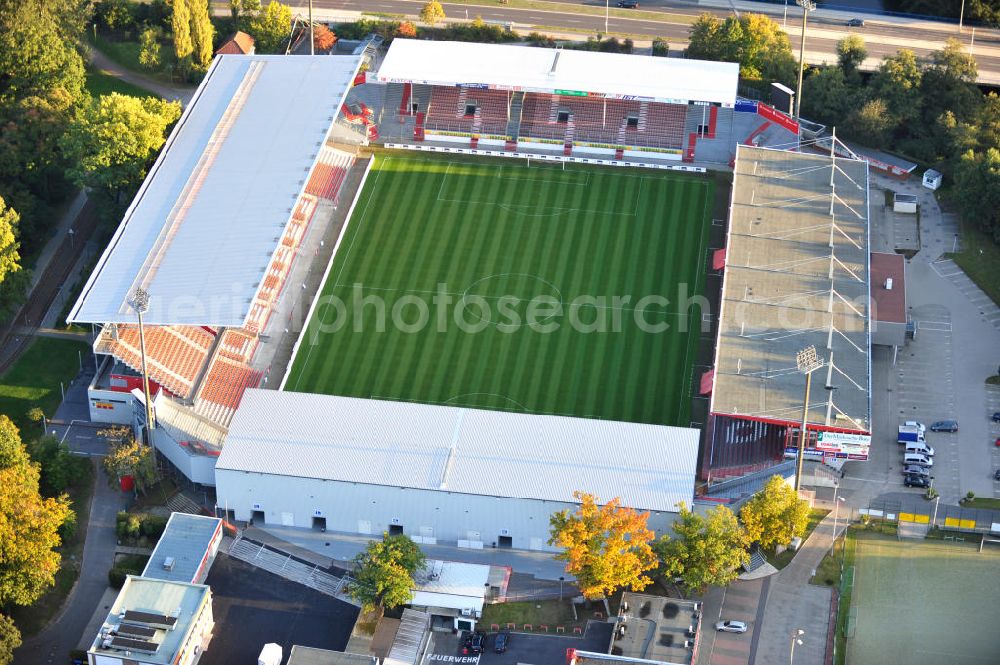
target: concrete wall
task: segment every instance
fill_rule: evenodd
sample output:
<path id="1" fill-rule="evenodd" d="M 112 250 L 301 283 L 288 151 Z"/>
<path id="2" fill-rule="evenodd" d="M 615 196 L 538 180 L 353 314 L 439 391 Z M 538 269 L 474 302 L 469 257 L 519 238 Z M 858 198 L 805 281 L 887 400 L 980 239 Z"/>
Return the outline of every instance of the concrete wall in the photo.
<path id="1" fill-rule="evenodd" d="M 95 388 L 91 385 L 88 389 L 88 402 L 90 419 L 94 422 L 122 424 L 132 424 L 132 396 L 127 392 L 114 391 Z"/>
<path id="2" fill-rule="evenodd" d="M 153 432 L 153 445 L 162 454 L 182 473 L 193 482 L 211 486 L 215 485 L 215 475 L 214 470 L 217 458 L 212 456 L 191 454 L 186 448 L 182 446 L 162 427 L 157 427 Z"/>
<path id="3" fill-rule="evenodd" d="M 512 548 L 554 551 L 547 544 L 550 514 L 565 509 L 575 510 L 574 504 L 528 499 L 516 499 L 462 494 L 443 491 L 421 490 L 304 478 L 294 478 L 216 469 L 217 504 L 234 510 L 236 520 L 249 521 L 255 508 L 264 513 L 266 523 L 311 528 L 313 515 L 326 518 L 326 529 L 333 531 L 377 535 L 389 530 L 391 525 L 401 525 L 404 533 L 418 538 L 423 542 L 434 541 L 451 544 L 461 541 L 472 541 L 463 545 L 491 548 L 502 534 L 512 537 Z M 675 513 L 659 512 L 650 514 L 649 526 L 658 533 L 668 532 Z"/>

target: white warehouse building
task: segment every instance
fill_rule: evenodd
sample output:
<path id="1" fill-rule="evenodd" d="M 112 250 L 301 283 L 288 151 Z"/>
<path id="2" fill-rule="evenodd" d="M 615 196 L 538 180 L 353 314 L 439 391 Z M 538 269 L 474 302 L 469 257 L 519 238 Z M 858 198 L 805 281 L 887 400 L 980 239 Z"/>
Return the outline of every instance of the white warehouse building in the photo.
<path id="1" fill-rule="evenodd" d="M 548 550 L 549 516 L 558 510 L 575 509 L 574 490 L 589 492 L 603 501 L 618 497 L 623 505 L 650 512 L 649 526 L 659 534 L 668 531 L 681 502 L 692 502 L 699 435 L 695 429 L 555 416 L 514 413 L 412 403 L 253 389 L 246 391 L 216 466 L 217 502 L 237 520 L 359 534 L 404 533 L 425 544 L 440 542 L 475 548 L 490 547 Z"/>

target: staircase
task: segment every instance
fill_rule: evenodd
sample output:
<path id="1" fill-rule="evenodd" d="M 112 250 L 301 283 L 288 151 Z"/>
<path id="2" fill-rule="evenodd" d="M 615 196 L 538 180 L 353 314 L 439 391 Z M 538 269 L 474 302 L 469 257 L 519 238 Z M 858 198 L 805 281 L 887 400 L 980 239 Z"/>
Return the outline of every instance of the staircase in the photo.
<path id="1" fill-rule="evenodd" d="M 641 132 L 644 132 L 646 128 L 648 119 L 648 112 L 649 102 L 642 102 L 640 108 L 640 112 L 639 112 L 637 129 Z"/>
<path id="2" fill-rule="evenodd" d="M 291 555 L 262 544 L 244 539 L 240 536 L 231 543 L 228 552 L 229 556 L 250 564 L 256 567 L 284 578 L 304 585 L 326 595 L 351 602 L 344 592 L 343 588 L 349 578 L 335 576 L 314 565 L 296 559 Z"/>
<path id="3" fill-rule="evenodd" d="M 767 563 L 766 558 L 758 546 L 754 546 L 751 550 L 750 555 L 750 559 L 747 564 L 744 565 L 745 572 L 749 573 L 759 568 Z"/>
<path id="4" fill-rule="evenodd" d="M 518 137 L 521 120 L 523 106 L 524 92 L 517 91 L 512 94 L 508 115 L 508 122 L 506 130 L 506 134 L 510 139 L 514 140 Z"/>
<path id="5" fill-rule="evenodd" d="M 182 493 L 178 492 L 166 501 L 165 506 L 172 512 L 176 512 L 197 515 L 203 514 L 201 506 L 186 496 Z"/>

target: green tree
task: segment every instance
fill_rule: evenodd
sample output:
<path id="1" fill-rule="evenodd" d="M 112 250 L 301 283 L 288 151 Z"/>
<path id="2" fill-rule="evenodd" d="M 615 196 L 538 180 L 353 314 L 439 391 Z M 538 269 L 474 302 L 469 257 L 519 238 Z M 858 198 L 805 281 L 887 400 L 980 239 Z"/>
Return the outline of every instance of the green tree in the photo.
<path id="1" fill-rule="evenodd" d="M 140 47 L 139 58 L 139 62 L 142 67 L 150 71 L 157 70 L 161 64 L 161 47 L 159 42 L 160 34 L 160 30 L 155 27 L 147 27 L 141 32 L 139 41 Z"/>
<path id="2" fill-rule="evenodd" d="M 845 123 L 846 132 L 853 137 L 877 148 L 887 147 L 894 125 L 893 119 L 884 100 L 876 98 L 867 101 L 859 108 L 854 110 L 848 117 Z"/>
<path id="3" fill-rule="evenodd" d="M 67 497 L 43 498 L 39 492 L 39 467 L 31 461 L 20 438 L 18 430 L 6 416 L 0 415 L 0 544 L 0 606 L 31 604 L 53 584 L 62 557 L 55 549 L 60 543 L 58 530 L 71 513 Z"/>
<path id="4" fill-rule="evenodd" d="M 843 71 L 836 67 L 811 68 L 803 83 L 802 111 L 804 116 L 812 120 L 831 126 L 838 126 L 843 123 L 853 104 L 854 92 L 848 85 Z"/>
<path id="5" fill-rule="evenodd" d="M 925 68 L 922 80 L 923 106 L 923 119 L 926 124 L 931 125 L 946 111 L 951 111 L 959 121 L 967 121 L 977 112 L 983 96 L 975 84 L 978 76 L 978 69 L 975 59 L 964 51 L 963 45 L 953 38 L 949 38 L 942 49 L 931 53 L 929 66 Z"/>
<path id="6" fill-rule="evenodd" d="M 746 535 L 732 511 L 727 506 L 715 506 L 704 517 L 691 511 L 682 502 L 679 514 L 673 525 L 674 538 L 663 536 L 653 545 L 660 562 L 659 573 L 668 578 L 680 577 L 689 593 L 700 591 L 710 585 L 725 586 L 737 578 L 740 568 L 749 561 Z"/>
<path id="7" fill-rule="evenodd" d="M 425 566 L 425 556 L 416 544 L 407 536 L 383 534 L 382 541 L 370 541 L 364 552 L 359 553 L 354 559 L 355 567 L 352 580 L 347 586 L 347 594 L 362 604 L 362 612 L 380 611 L 397 607 L 411 601 L 414 584 L 413 575 Z"/>
<path id="8" fill-rule="evenodd" d="M 62 443 L 54 436 L 49 435 L 40 437 L 30 444 L 29 452 L 33 460 L 38 463 L 40 472 L 40 490 L 44 496 L 58 496 L 74 485 L 83 472 L 80 465 L 88 463 L 86 459 L 73 455 L 66 444 Z"/>
<path id="9" fill-rule="evenodd" d="M 978 139 L 980 149 L 996 148 L 1000 149 L 1000 96 L 991 91 L 984 99 L 979 114 L 977 124 L 979 128 Z"/>
<path id="10" fill-rule="evenodd" d="M 648 515 L 620 505 L 617 497 L 600 507 L 593 495 L 577 491 L 573 496 L 581 503 L 576 512 L 571 514 L 567 509 L 550 516 L 550 544 L 563 549 L 555 558 L 566 562 L 566 572 L 575 577 L 582 594 L 590 600 L 606 596 L 623 587 L 639 592 L 653 582 L 646 573 L 658 565 L 650 544 L 655 535 L 647 526 Z"/>
<path id="11" fill-rule="evenodd" d="M 208 0 L 187 0 L 190 17 L 191 34 L 193 45 L 193 57 L 195 68 L 199 71 L 206 71 L 211 63 L 213 56 L 214 29 L 209 16 Z"/>
<path id="12" fill-rule="evenodd" d="M 744 13 L 738 19 L 732 16 L 722 20 L 708 13 L 700 15 L 690 29 L 690 41 L 686 57 L 706 60 L 739 62 L 741 78 L 781 81 L 789 85 L 794 81 L 797 69 L 788 38 L 777 22 L 762 14 Z"/>
<path id="13" fill-rule="evenodd" d="M 894 120 L 894 125 L 913 122 L 920 117 L 923 98 L 921 87 L 923 72 L 914 52 L 907 49 L 902 49 L 895 54 L 885 57 L 869 83 L 868 92 L 871 97 L 883 99 Z"/>
<path id="14" fill-rule="evenodd" d="M 122 32 L 128 29 L 133 23 L 133 17 L 127 0 L 102 0 L 94 4 L 94 20 L 106 30 L 113 32 Z"/>
<path id="15" fill-rule="evenodd" d="M 18 648 L 22 643 L 21 634 L 13 620 L 4 615 L 0 615 L 0 665 L 8 665 L 13 662 L 14 650 Z"/>
<path id="16" fill-rule="evenodd" d="M 180 103 L 150 97 L 140 98 L 112 93 L 93 101 L 83 109 L 65 137 L 64 148 L 72 158 L 71 176 L 78 184 L 96 189 L 117 203 L 126 195 L 130 197 L 137 189 L 146 175 L 148 166 L 164 142 L 167 129 L 179 118 L 181 111 Z"/>
<path id="17" fill-rule="evenodd" d="M 271 0 L 267 6 L 251 15 L 246 26 L 247 31 L 255 40 L 256 52 L 261 53 L 278 53 L 290 37 L 292 15 L 289 7 L 274 0 Z"/>
<path id="18" fill-rule="evenodd" d="M 438 0 L 428 0 L 423 6 L 420 12 L 419 17 L 421 21 L 433 27 L 437 22 L 446 18 L 444 10 L 441 4 Z"/>
<path id="19" fill-rule="evenodd" d="M 242 0 L 230 0 L 230 12 L 234 27 L 235 26 L 239 26 L 243 11 L 243 4 Z"/>
<path id="20" fill-rule="evenodd" d="M 154 456 L 151 448 L 135 440 L 131 428 L 124 426 L 114 426 L 98 431 L 98 435 L 106 438 L 109 444 L 109 449 L 102 461 L 110 487 L 118 486 L 121 478 L 128 476 L 133 477 L 137 492 L 142 493 L 157 481 L 157 475 Z"/>
<path id="21" fill-rule="evenodd" d="M 192 56 L 194 48 L 190 25 L 191 21 L 190 12 L 186 0 L 172 0 L 171 29 L 173 37 L 174 50 L 179 69 L 182 75 L 186 76 L 190 70 Z"/>
<path id="22" fill-rule="evenodd" d="M 864 39 L 858 35 L 851 34 L 838 41 L 837 46 L 838 64 L 840 68 L 844 73 L 846 77 L 851 78 L 859 79 L 859 69 L 867 57 L 868 53 L 865 44 Z"/>
<path id="23" fill-rule="evenodd" d="M 765 484 L 764 488 L 744 505 L 740 512 L 740 516 L 748 541 L 758 543 L 764 548 L 770 548 L 778 544 L 788 544 L 792 538 L 803 534 L 807 524 L 809 512 L 808 502 L 799 498 L 794 488 L 779 476 L 775 475 Z"/>
<path id="24" fill-rule="evenodd" d="M 992 236 L 995 241 L 1000 243 L 1000 149 L 990 148 L 978 154 L 970 150 L 963 155 L 955 170 L 955 200 L 964 219 L 970 221 Z"/>
<path id="25" fill-rule="evenodd" d="M 20 218 L 16 211 L 6 205 L 4 199 L 0 196 L 0 284 L 5 280 L 8 274 L 21 270 L 20 262 L 19 245 L 17 239 L 18 226 Z"/>

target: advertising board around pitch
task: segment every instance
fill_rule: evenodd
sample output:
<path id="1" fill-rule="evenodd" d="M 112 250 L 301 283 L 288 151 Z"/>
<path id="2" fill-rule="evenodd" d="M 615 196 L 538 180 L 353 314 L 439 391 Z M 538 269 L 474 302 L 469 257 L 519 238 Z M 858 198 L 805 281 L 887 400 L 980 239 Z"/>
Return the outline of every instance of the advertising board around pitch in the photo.
<path id="1" fill-rule="evenodd" d="M 817 436 L 816 449 L 825 453 L 834 453 L 837 457 L 855 460 L 868 460 L 871 438 L 871 434 L 860 434 L 829 432 L 819 432 Z"/>

